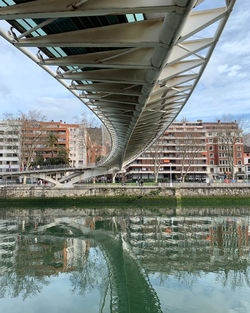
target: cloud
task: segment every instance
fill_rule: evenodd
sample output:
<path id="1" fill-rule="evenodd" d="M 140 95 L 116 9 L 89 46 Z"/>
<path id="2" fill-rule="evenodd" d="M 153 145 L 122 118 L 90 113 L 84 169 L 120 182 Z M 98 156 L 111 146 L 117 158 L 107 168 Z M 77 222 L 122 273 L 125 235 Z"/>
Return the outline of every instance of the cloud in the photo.
<path id="1" fill-rule="evenodd" d="M 248 1 L 244 0 L 241 3 L 237 2 L 218 44 L 202 77 L 180 116 L 181 117 L 185 115 L 187 119 L 193 120 L 198 119 L 209 120 L 213 120 L 217 117 L 227 114 L 231 115 L 236 119 L 240 116 L 244 116 L 245 120 L 250 119 L 250 81 L 249 77 L 250 63 L 250 57 L 249 53 L 250 49 L 250 10 Z"/>

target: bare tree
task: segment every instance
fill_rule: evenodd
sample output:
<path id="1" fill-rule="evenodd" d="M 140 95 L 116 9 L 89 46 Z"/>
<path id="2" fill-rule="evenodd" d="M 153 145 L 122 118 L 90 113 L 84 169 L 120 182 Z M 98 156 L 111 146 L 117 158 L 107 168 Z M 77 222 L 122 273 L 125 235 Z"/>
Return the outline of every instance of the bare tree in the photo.
<path id="1" fill-rule="evenodd" d="M 229 169 L 229 174 L 233 180 L 235 178 L 236 170 L 237 168 L 235 162 L 236 164 L 237 153 L 241 154 L 241 147 L 239 151 L 238 150 L 238 144 L 241 143 L 242 137 L 242 125 L 241 121 L 237 121 L 226 123 L 221 123 L 219 119 L 218 121 L 218 125 L 216 130 L 217 132 L 217 136 L 218 144 L 220 155 L 223 159 L 222 161 L 224 166 Z"/>
<path id="2" fill-rule="evenodd" d="M 180 161 L 180 163 L 175 165 L 180 166 L 180 176 L 181 182 L 185 182 L 186 176 L 190 173 L 192 166 L 196 164 L 196 160 L 201 153 L 201 140 L 197 138 L 196 138 L 194 133 L 182 133 L 180 138 L 176 139 L 176 145 L 177 155 Z"/>
<path id="3" fill-rule="evenodd" d="M 100 159 L 103 154 L 102 139 L 102 130 L 99 126 L 95 118 L 90 119 L 86 119 L 86 117 L 82 115 L 82 118 L 79 124 L 82 131 L 84 135 L 83 136 L 84 143 L 86 151 L 86 158 L 87 164 L 95 163 Z"/>
<path id="4" fill-rule="evenodd" d="M 45 120 L 45 116 L 41 115 L 40 111 L 30 111 L 26 114 L 27 113 L 20 112 L 15 116 L 11 114 L 5 113 L 3 118 L 6 120 L 13 121 L 12 125 L 15 125 L 15 130 L 19 135 L 20 165 L 23 170 L 25 166 L 27 170 L 31 165 L 35 156 L 35 152 L 39 145 L 43 132 L 40 126 L 40 122 Z"/>
<path id="5" fill-rule="evenodd" d="M 158 183 L 158 179 L 159 173 L 162 163 L 161 157 L 162 153 L 161 146 L 160 147 L 160 142 L 159 140 L 152 146 L 153 154 L 153 162 L 154 182 L 157 183 Z"/>

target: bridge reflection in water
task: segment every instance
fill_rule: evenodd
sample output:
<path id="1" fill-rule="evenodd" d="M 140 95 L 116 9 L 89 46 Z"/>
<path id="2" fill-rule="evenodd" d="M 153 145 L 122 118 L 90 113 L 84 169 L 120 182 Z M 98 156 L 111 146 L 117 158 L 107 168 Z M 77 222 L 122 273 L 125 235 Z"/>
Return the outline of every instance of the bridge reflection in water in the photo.
<path id="1" fill-rule="evenodd" d="M 249 251 L 249 228 L 250 220 L 249 216 L 238 217 L 230 216 L 219 217 L 205 216 L 168 216 L 163 212 L 157 215 L 147 210 L 147 214 L 141 211 L 124 211 L 112 216 L 109 210 L 82 210 L 46 211 L 15 211 L 1 212 L 0 233 L 0 300 L 8 298 L 10 303 L 13 298 L 21 297 L 24 299 L 37 297 L 50 284 L 52 278 L 64 275 L 68 277 L 72 294 L 78 294 L 85 298 L 85 293 L 95 289 L 95 302 L 92 307 L 98 306 L 99 312 L 131 312 L 135 313 L 144 312 L 178 312 L 165 307 L 167 302 L 172 300 L 165 297 L 156 281 L 156 277 L 163 279 L 165 284 L 169 277 L 176 279 L 181 283 L 190 284 L 197 278 L 213 273 L 216 277 L 217 282 L 232 289 L 244 287 L 250 290 L 249 267 L 250 262 Z M 88 305 L 84 312 L 97 312 Z M 249 301 L 246 306 L 250 305 Z"/>

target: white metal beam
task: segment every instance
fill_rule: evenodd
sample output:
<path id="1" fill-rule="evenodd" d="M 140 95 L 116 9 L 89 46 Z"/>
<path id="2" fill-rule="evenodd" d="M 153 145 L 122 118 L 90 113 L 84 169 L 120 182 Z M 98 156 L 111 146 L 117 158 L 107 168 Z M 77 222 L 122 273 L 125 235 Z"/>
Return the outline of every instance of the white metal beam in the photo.
<path id="1" fill-rule="evenodd" d="M 121 1 L 113 0 L 94 0 L 88 1 L 77 7 L 77 1 L 71 0 L 39 0 L 5 7 L 0 9 L 0 19 L 10 20 L 11 19 L 40 18 L 56 18 L 80 16 L 97 16 L 119 14 L 151 13 L 163 13 L 177 11 L 181 13 L 184 11 L 184 8 L 177 4 L 175 0 L 132 0 L 125 0 Z"/>
<path id="2" fill-rule="evenodd" d="M 106 69 L 104 70 L 99 70 L 85 71 L 73 73 L 68 73 L 63 74 L 58 77 L 59 79 L 80 80 L 78 81 L 84 80 L 100 82 L 117 83 L 138 84 L 142 84 L 140 85 L 146 84 L 146 71 L 142 70 L 137 70 L 127 69 L 129 70 L 121 69 Z"/>
<path id="3" fill-rule="evenodd" d="M 194 40 L 190 41 L 186 41 L 182 42 L 182 47 L 178 45 L 175 46 L 172 50 L 166 64 L 168 66 L 192 55 L 210 46 L 214 42 L 214 38 L 205 38 L 203 39 Z"/>
<path id="4" fill-rule="evenodd" d="M 86 29 L 55 34 L 29 38 L 18 41 L 13 41 L 13 44 L 19 47 L 100 47 L 154 47 L 159 45 L 159 36 L 163 21 L 162 17 L 157 19 L 147 20 L 138 22 L 118 24 L 100 27 Z"/>
<path id="5" fill-rule="evenodd" d="M 202 65 L 204 62 L 204 60 L 197 59 L 199 60 L 192 60 L 184 61 L 165 67 L 162 71 L 159 78 L 159 83 L 161 83 L 177 76 L 178 75 L 188 71 Z"/>
<path id="6" fill-rule="evenodd" d="M 223 17 L 226 13 L 227 12 L 226 7 L 221 7 L 223 8 L 209 9 L 211 10 L 194 11 L 190 14 L 189 18 L 182 31 L 179 39 L 178 42 L 181 42 L 198 32 L 205 28 L 214 23 Z"/>
<path id="7" fill-rule="evenodd" d="M 43 64 L 47 65 L 68 66 L 93 67 L 100 68 L 109 68 L 144 69 L 148 69 L 152 68 L 150 61 L 153 52 L 153 48 L 149 48 L 133 49 L 122 49 L 100 52 L 69 56 L 58 58 L 51 58 L 44 60 Z"/>
<path id="8" fill-rule="evenodd" d="M 141 85 L 118 84 L 106 83 L 93 83 L 91 84 L 80 84 L 72 86 L 71 87 L 72 89 L 77 90 L 84 90 L 88 92 L 102 93 L 105 92 L 112 94 L 124 95 L 139 96 L 141 95 Z"/>

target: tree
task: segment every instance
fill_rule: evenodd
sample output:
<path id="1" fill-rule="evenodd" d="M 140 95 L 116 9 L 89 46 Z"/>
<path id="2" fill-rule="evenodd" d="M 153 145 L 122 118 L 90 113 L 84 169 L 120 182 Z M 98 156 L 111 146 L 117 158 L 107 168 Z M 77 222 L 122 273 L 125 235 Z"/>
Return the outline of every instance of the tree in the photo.
<path id="1" fill-rule="evenodd" d="M 82 118 L 79 124 L 81 129 L 83 133 L 84 144 L 86 151 L 86 163 L 89 164 L 97 163 L 101 159 L 103 154 L 102 135 L 102 130 L 99 126 L 96 120 L 97 119 L 89 119 L 87 120 L 85 116 L 82 116 Z"/>
<path id="2" fill-rule="evenodd" d="M 184 136 L 176 140 L 176 150 L 178 151 L 177 155 L 180 160 L 180 164 L 181 170 L 180 178 L 181 182 L 185 182 L 185 180 L 193 165 L 195 165 L 197 156 L 201 153 L 201 149 L 200 145 L 201 143 L 200 139 L 195 138 L 193 133 L 183 133 L 182 136 Z"/>
<path id="3" fill-rule="evenodd" d="M 225 123 L 221 123 L 219 119 L 216 131 L 218 133 L 216 134 L 218 145 L 218 150 L 220 151 L 220 155 L 224 159 L 220 161 L 222 161 L 224 166 L 229 169 L 228 175 L 231 179 L 235 179 L 236 171 L 237 168 L 235 162 L 236 164 L 237 154 L 242 154 L 241 147 L 239 151 L 238 150 L 239 144 L 242 140 L 242 130 L 241 121 L 237 121 Z"/>
<path id="4" fill-rule="evenodd" d="M 69 153 L 68 149 L 67 149 L 63 147 L 61 147 L 60 149 L 59 147 L 58 156 L 58 157 L 61 161 L 60 165 L 61 164 L 69 165 L 70 161 L 69 157 Z"/>
<path id="5" fill-rule="evenodd" d="M 42 155 L 41 154 L 37 154 L 34 160 L 33 165 L 34 166 L 38 166 L 36 165 L 43 166 L 44 164 L 44 159 Z"/>
<path id="6" fill-rule="evenodd" d="M 45 120 L 45 116 L 41 115 L 39 111 L 34 110 L 27 113 L 19 112 L 15 117 L 13 114 L 5 113 L 4 115 L 4 119 L 10 121 L 15 122 L 15 130 L 19 135 L 18 141 L 18 145 L 20 164 L 21 169 L 25 168 L 29 169 L 33 162 L 35 157 L 35 152 L 39 146 L 43 132 L 40 126 L 40 122 Z"/>
<path id="7" fill-rule="evenodd" d="M 153 153 L 153 162 L 154 168 L 153 166 L 154 175 L 154 179 L 155 183 L 158 183 L 158 179 L 160 168 L 162 164 L 161 155 L 162 155 L 160 147 L 160 138 L 152 147 L 151 149 Z"/>
<path id="8" fill-rule="evenodd" d="M 59 147 L 57 151 L 57 154 L 52 156 L 53 157 L 48 158 L 44 161 L 44 165 L 69 165 L 70 161 L 69 157 L 69 153 L 67 149 L 63 147 Z"/>
<path id="9" fill-rule="evenodd" d="M 53 159 L 55 148 L 57 151 L 58 142 L 58 138 L 51 132 L 50 132 L 47 137 L 47 142 L 48 148 L 52 149 L 51 150 L 51 154 Z"/>

